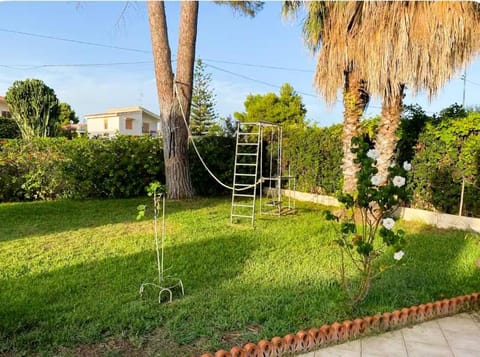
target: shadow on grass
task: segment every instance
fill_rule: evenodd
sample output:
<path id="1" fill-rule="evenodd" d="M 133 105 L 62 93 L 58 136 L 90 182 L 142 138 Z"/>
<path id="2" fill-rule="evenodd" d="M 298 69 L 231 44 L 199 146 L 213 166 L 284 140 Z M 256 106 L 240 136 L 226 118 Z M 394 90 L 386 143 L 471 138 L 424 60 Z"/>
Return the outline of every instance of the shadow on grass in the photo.
<path id="1" fill-rule="evenodd" d="M 106 200 L 66 200 L 20 203 L 8 203 L 0 204 L 0 242 L 13 240 L 33 236 L 40 236 L 49 234 L 120 223 L 135 222 L 137 213 L 136 207 L 140 204 L 151 204 L 151 197 L 141 197 L 143 198 Z M 167 214 L 174 214 L 187 210 L 193 211 L 213 207 L 226 200 L 222 199 L 197 198 L 191 200 L 167 202 Z"/>
<path id="2" fill-rule="evenodd" d="M 185 244 L 165 249 L 166 265 L 173 262 L 173 266 L 170 272 L 183 280 L 186 296 L 171 303 L 159 305 L 157 300 L 158 294 L 148 293 L 143 299 L 139 295 L 140 284 L 144 282 L 155 282 L 157 276 L 155 254 L 153 250 L 126 256 L 110 258 L 87 264 L 82 264 L 47 273 L 27 276 L 17 279 L 4 279 L 0 281 L 0 351 L 29 351 L 48 350 L 54 346 L 68 346 L 95 342 L 112 335 L 116 336 L 125 335 L 129 337 L 140 336 L 150 329 L 163 325 L 169 320 L 181 319 L 202 295 L 208 296 L 208 291 L 216 291 L 223 282 L 234 278 L 243 271 L 244 264 L 253 248 L 248 241 L 239 236 L 220 236 L 213 240 Z"/>
<path id="3" fill-rule="evenodd" d="M 445 230 L 427 226 L 423 226 L 415 233 L 408 233 L 407 238 L 407 244 L 404 250 L 406 253 L 404 258 L 391 269 L 387 270 L 376 279 L 368 297 L 360 307 L 360 313 L 368 313 L 376 306 L 379 311 L 390 311 L 392 306 L 396 308 L 407 307 L 433 301 L 479 291 L 480 285 L 480 270 L 475 265 L 476 254 L 480 253 L 480 249 L 476 249 L 465 237 L 466 232 L 458 230 Z M 385 255 L 379 260 L 378 264 L 392 264 L 392 255 Z M 393 251 L 389 252 L 393 255 Z"/>
<path id="4" fill-rule="evenodd" d="M 464 264 L 470 257 L 462 232 L 431 230 L 427 228 L 409 236 L 405 259 L 401 264 L 385 272 L 375 283 L 368 298 L 353 316 L 342 302 L 343 295 L 335 279 L 323 280 L 316 278 L 315 271 L 323 268 L 321 261 L 310 269 L 312 273 L 297 280 L 295 262 L 303 259 L 305 255 L 287 257 L 293 264 L 281 275 L 269 275 L 268 271 L 253 278 L 243 273 L 271 254 L 276 254 L 271 242 L 256 241 L 255 236 L 239 232 L 217 236 L 213 239 L 171 247 L 166 250 L 167 266 L 173 261 L 172 273 L 182 279 L 186 290 L 186 296 L 169 304 L 158 305 L 155 293 L 141 299 L 137 293 L 141 282 L 154 281 L 156 275 L 154 250 L 127 256 L 110 258 L 87 264 L 78 265 L 47 273 L 0 281 L 0 352 L 11 351 L 28 352 L 43 351 L 52 352 L 59 346 L 72 346 L 97 342 L 112 336 L 143 340 L 154 328 L 161 327 L 168 339 L 180 344 L 192 346 L 197 350 L 209 351 L 280 335 L 319 326 L 323 324 L 391 310 L 438 299 L 473 292 L 480 286 L 479 270 L 464 269 Z M 157 345 L 155 353 L 167 356 L 179 356 L 179 351 L 164 351 Z M 296 252 L 309 255 L 301 246 Z M 318 249 L 333 249 L 327 246 Z"/>

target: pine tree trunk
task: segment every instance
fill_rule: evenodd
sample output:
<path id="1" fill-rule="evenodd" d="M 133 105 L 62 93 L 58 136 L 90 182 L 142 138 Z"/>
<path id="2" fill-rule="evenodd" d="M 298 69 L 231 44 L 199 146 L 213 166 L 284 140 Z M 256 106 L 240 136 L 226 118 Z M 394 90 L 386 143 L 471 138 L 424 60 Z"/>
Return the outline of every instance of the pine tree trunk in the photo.
<path id="1" fill-rule="evenodd" d="M 359 170 L 359 165 L 354 163 L 356 155 L 350 151 L 352 147 L 351 142 L 352 138 L 359 135 L 360 120 L 369 98 L 368 94 L 365 89 L 365 82 L 357 77 L 355 73 L 345 71 L 344 102 L 344 118 L 342 142 L 343 142 L 343 158 L 342 162 L 343 176 L 343 192 L 352 194 L 356 189 L 357 183 L 357 179 L 356 175 Z"/>
<path id="2" fill-rule="evenodd" d="M 168 38 L 165 10 L 163 1 L 149 1 L 148 6 L 150 27 L 155 70 L 155 75 L 160 106 L 161 129 L 163 138 L 163 144 L 167 192 L 168 198 L 177 199 L 193 197 L 194 192 L 191 180 L 188 159 L 188 131 L 182 113 L 182 109 L 188 126 L 193 77 L 193 62 L 195 54 L 196 33 L 198 13 L 198 2 L 181 2 L 179 45 L 177 53 L 177 75 L 175 81 L 175 87 L 171 63 L 171 53 Z M 178 100 L 176 93 L 180 94 Z"/>
<path id="3" fill-rule="evenodd" d="M 401 85 L 400 94 L 391 99 L 385 98 L 382 104 L 381 122 L 377 131 L 375 142 L 375 148 L 378 154 L 377 163 L 378 174 L 381 179 L 381 184 L 386 184 L 388 177 L 388 169 L 393 158 L 398 137 L 396 133 L 400 123 L 404 88 L 404 85 Z"/>

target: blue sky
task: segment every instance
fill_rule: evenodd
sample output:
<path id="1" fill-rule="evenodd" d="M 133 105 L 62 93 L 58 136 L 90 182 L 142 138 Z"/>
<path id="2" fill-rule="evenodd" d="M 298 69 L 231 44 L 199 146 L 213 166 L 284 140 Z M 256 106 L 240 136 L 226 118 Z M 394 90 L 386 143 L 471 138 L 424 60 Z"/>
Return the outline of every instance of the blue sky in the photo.
<path id="1" fill-rule="evenodd" d="M 15 79 L 39 78 L 55 90 L 60 100 L 70 103 L 81 119 L 86 114 L 101 112 L 108 108 L 124 106 L 141 105 L 158 113 L 158 105 L 153 70 L 146 4 L 142 2 L 127 2 L 86 2 L 0 2 L 0 39 L 3 49 L 0 59 L 0 95 L 4 94 Z M 243 110 L 243 102 L 249 93 L 278 92 L 278 86 L 288 81 L 302 95 L 308 111 L 306 117 L 322 126 L 342 122 L 342 107 L 341 102 L 331 108 L 327 108 L 323 100 L 316 95 L 312 83 L 316 60 L 303 45 L 300 23 L 282 20 L 280 14 L 281 2 L 268 2 L 258 16 L 252 19 L 234 13 L 229 7 L 202 1 L 200 5 L 197 46 L 197 56 L 203 59 L 213 79 L 212 85 L 217 95 L 217 110 L 222 117 Z M 461 71 L 442 90 L 431 103 L 421 94 L 414 98 L 407 92 L 406 103 L 418 103 L 429 112 L 435 112 L 455 102 L 462 103 L 463 83 L 460 79 Z M 466 106 L 476 106 L 480 104 L 480 62 L 478 58 L 467 68 Z M 175 54 L 177 38 L 179 3 L 169 1 L 166 6 L 172 54 Z M 18 34 L 10 31 L 24 32 L 140 50 L 132 51 L 94 46 Z M 379 113 L 380 101 L 374 98 L 365 116 L 371 116 Z M 75 66 L 81 64 L 125 63 L 126 62 L 141 62 L 134 64 L 99 66 Z M 282 67 L 282 70 L 265 68 L 260 66 Z M 53 64 L 70 65 L 74 66 L 48 66 Z"/>

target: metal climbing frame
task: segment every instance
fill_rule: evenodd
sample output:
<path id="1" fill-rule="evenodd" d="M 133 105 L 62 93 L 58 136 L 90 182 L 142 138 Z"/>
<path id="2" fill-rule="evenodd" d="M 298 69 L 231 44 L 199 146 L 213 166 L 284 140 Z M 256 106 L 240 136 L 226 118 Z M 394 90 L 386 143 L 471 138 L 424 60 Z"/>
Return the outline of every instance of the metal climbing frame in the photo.
<path id="1" fill-rule="evenodd" d="M 286 203 L 282 203 L 282 187 L 286 187 L 294 192 L 296 187 L 295 177 L 290 175 L 282 176 L 282 128 L 280 124 L 265 122 L 245 123 L 237 122 L 235 161 L 231 209 L 231 224 L 235 218 L 240 219 L 250 219 L 252 226 L 254 225 L 255 215 L 255 204 L 257 193 L 256 186 L 260 184 L 260 213 L 281 215 L 295 211 L 295 198 L 289 195 Z M 263 147 L 264 137 L 270 135 L 269 146 L 269 165 L 268 176 L 264 176 L 263 160 L 264 146 Z M 264 191 L 267 197 L 265 201 L 261 201 Z M 268 186 L 264 187 L 267 182 Z"/>
<path id="2" fill-rule="evenodd" d="M 255 213 L 255 205 L 257 181 L 258 169 L 258 161 L 261 142 L 261 125 L 258 123 L 245 123 L 237 122 L 236 146 L 231 209 L 231 224 L 234 218 L 243 219 L 247 218 L 251 220 L 252 227 L 254 225 Z"/>
<path id="3" fill-rule="evenodd" d="M 295 200 L 296 178 L 290 174 L 290 168 L 288 164 L 288 175 L 283 175 L 284 166 L 282 160 L 283 155 L 282 151 L 283 131 L 281 124 L 269 123 L 269 126 L 262 127 L 261 140 L 260 175 L 261 173 L 259 206 L 260 214 L 272 214 L 276 215 L 289 214 L 295 212 Z M 269 161 L 268 176 L 264 175 L 265 171 L 263 167 L 263 146 L 264 138 L 270 135 L 270 139 L 268 143 L 270 151 L 266 153 L 269 155 Z M 281 194 L 284 187 L 293 192 L 293 197 L 289 195 L 284 203 L 284 195 Z M 266 199 L 262 200 L 264 192 L 266 195 Z"/>

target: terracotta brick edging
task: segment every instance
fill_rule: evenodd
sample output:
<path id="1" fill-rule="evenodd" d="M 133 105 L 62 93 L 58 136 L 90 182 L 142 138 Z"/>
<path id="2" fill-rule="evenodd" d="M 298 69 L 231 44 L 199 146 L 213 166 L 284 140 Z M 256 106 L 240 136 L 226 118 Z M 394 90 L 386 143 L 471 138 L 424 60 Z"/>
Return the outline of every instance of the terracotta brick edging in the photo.
<path id="1" fill-rule="evenodd" d="M 295 334 L 288 334 L 282 338 L 277 336 L 269 340 L 261 340 L 257 344 L 248 343 L 242 347 L 237 346 L 228 351 L 220 350 L 213 354 L 204 354 L 200 357 L 275 357 L 287 354 L 307 352 L 361 337 L 372 333 L 390 330 L 422 322 L 431 319 L 455 314 L 461 311 L 468 311 L 480 308 L 480 292 L 479 292 L 411 307 L 366 317 L 356 319 L 352 321 L 348 320 L 341 323 L 336 322 L 330 325 L 324 325 L 319 328 L 312 328 L 307 331 L 300 331 Z"/>

